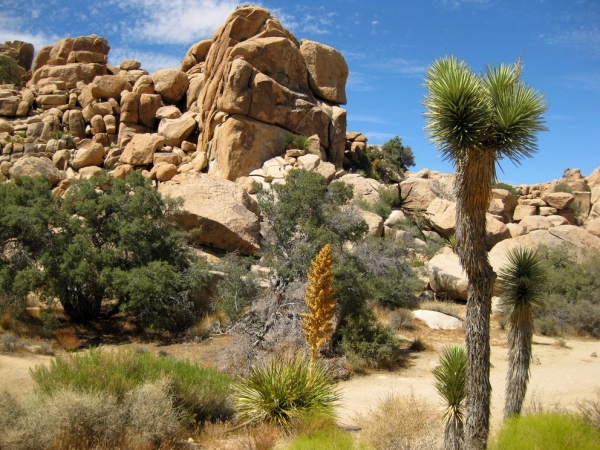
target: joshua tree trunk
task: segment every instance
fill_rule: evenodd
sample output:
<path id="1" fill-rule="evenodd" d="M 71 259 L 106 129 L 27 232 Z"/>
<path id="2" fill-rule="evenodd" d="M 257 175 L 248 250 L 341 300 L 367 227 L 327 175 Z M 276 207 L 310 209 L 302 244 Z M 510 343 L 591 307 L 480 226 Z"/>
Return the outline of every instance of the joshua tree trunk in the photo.
<path id="1" fill-rule="evenodd" d="M 462 450 L 465 448 L 464 443 L 464 428 L 463 421 L 459 417 L 455 416 L 451 416 L 451 418 L 446 422 L 444 444 L 444 450 Z"/>
<path id="2" fill-rule="evenodd" d="M 459 260 L 468 277 L 469 285 L 466 320 L 467 379 L 465 448 L 472 450 L 485 450 L 489 431 L 491 388 L 489 377 L 490 369 L 490 351 L 489 334 L 491 303 L 495 273 L 489 263 L 485 236 L 486 230 L 486 214 L 491 194 L 491 184 L 495 177 L 495 154 L 493 150 L 478 148 L 458 159 L 455 191 L 457 195 L 456 226 L 456 234 Z"/>
<path id="3" fill-rule="evenodd" d="M 506 398 L 504 412 L 504 417 L 507 418 L 512 415 L 516 415 L 520 414 L 526 392 L 529 379 L 529 369 L 531 358 L 531 354 L 533 330 L 533 309 L 531 304 L 521 304 L 514 307 L 510 320 L 511 326 L 508 338 L 509 344 L 509 359 L 507 379 L 505 395 Z"/>

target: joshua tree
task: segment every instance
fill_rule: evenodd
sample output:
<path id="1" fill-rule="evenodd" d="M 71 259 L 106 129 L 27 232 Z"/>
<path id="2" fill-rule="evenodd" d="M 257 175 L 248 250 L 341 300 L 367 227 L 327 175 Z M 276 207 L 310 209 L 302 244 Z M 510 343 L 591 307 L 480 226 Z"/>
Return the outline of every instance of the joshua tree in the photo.
<path id="1" fill-rule="evenodd" d="M 532 353 L 532 338 L 534 329 L 533 318 L 533 308 L 541 303 L 542 288 L 545 276 L 540 255 L 536 250 L 518 247 L 508 252 L 508 263 L 500 270 L 499 279 L 503 289 L 502 304 L 511 310 L 509 324 L 508 342 L 509 346 L 509 361 L 506 385 L 506 401 L 504 411 L 504 418 L 520 414 L 525 395 L 530 374 L 529 370 Z"/>
<path id="2" fill-rule="evenodd" d="M 468 277 L 469 287 L 466 322 L 467 380 L 465 443 L 468 449 L 486 449 L 489 429 L 491 387 L 489 379 L 490 359 L 489 328 L 492 291 L 495 274 L 489 262 L 485 238 L 486 214 L 491 195 L 492 183 L 496 178 L 496 162 L 504 157 L 516 163 L 537 151 L 536 134 L 544 129 L 543 113 L 548 109 L 543 96 L 521 80 L 521 64 L 488 67 L 483 74 L 477 75 L 463 62 L 454 57 L 444 57 L 434 62 L 427 70 L 425 84 L 428 92 L 424 104 L 426 108 L 426 128 L 430 139 L 440 150 L 444 158 L 453 162 L 456 168 L 455 194 L 457 198 L 456 227 L 457 252 L 460 262 Z"/>
<path id="3" fill-rule="evenodd" d="M 445 401 L 447 405 L 445 416 L 446 423 L 444 441 L 444 450 L 462 450 L 464 447 L 464 426 L 463 422 L 464 412 L 463 402 L 466 394 L 466 378 L 467 356 L 463 347 L 458 345 L 449 345 L 444 347 L 440 355 L 440 365 L 433 372 L 435 380 L 435 387 L 439 394 Z"/>

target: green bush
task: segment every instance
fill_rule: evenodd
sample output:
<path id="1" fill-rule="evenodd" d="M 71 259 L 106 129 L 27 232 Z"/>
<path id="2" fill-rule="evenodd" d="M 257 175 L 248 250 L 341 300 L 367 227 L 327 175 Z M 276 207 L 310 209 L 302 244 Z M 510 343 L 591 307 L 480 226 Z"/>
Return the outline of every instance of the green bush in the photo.
<path id="1" fill-rule="evenodd" d="M 547 274 L 552 272 L 552 276 L 547 279 L 543 289 L 544 305 L 536 311 L 535 320 L 536 329 L 543 334 L 550 335 L 560 335 L 569 334 L 596 337 L 600 337 L 600 279 L 597 275 L 600 264 L 600 255 L 596 254 L 578 261 L 574 255 L 570 255 L 563 247 L 553 250 L 541 249 Z"/>
<path id="2" fill-rule="evenodd" d="M 398 201 L 398 196 L 393 190 L 383 189 L 379 191 L 379 196 L 375 202 L 370 202 L 364 199 L 356 199 L 355 203 L 360 209 L 371 212 L 378 215 L 384 219 L 384 220 L 388 218 L 392 211 L 392 207 L 397 205 Z"/>
<path id="3" fill-rule="evenodd" d="M 573 191 L 569 184 L 565 182 L 561 182 L 563 183 L 558 183 L 554 188 L 554 192 L 571 193 L 572 195 Z"/>
<path id="4" fill-rule="evenodd" d="M 411 147 L 403 145 L 401 138 L 396 136 L 379 147 L 371 146 L 367 148 L 367 156 L 371 164 L 372 169 L 379 175 L 377 179 L 382 178 L 388 182 L 396 182 L 401 181 L 400 173 L 415 165 L 414 156 Z"/>
<path id="5" fill-rule="evenodd" d="M 21 78 L 19 74 L 20 70 L 18 65 L 16 61 L 8 56 L 4 55 L 0 55 L 0 84 L 12 84 L 21 87 Z"/>
<path id="6" fill-rule="evenodd" d="M 500 431 L 493 437 L 489 450 L 532 450 L 536 449 L 553 450 L 593 450 L 600 448 L 600 433 L 588 424 L 580 417 L 555 413 L 543 413 L 539 414 L 510 418 L 505 421 Z"/>
<path id="7" fill-rule="evenodd" d="M 328 373 L 318 361 L 310 362 L 307 358 L 299 356 L 291 357 L 274 357 L 271 361 L 252 367 L 249 375 L 236 381 L 233 385 L 233 394 L 237 416 L 240 421 L 246 423 L 271 423 L 281 426 L 286 429 L 291 429 L 293 423 L 300 415 L 317 413 L 333 417 L 335 407 L 339 399 L 339 394 L 333 387 Z"/>
<path id="8" fill-rule="evenodd" d="M 74 321 L 85 322 L 99 317 L 103 303 L 107 300 L 118 299 L 118 306 L 108 313 L 118 312 L 119 308 L 133 312 L 142 326 L 160 329 L 181 327 L 193 319 L 191 294 L 199 289 L 206 279 L 206 268 L 187 249 L 182 234 L 177 231 L 169 219 L 178 211 L 178 205 L 170 199 L 164 199 L 138 172 L 133 172 L 125 181 L 104 175 L 74 183 L 63 200 L 52 196 L 48 182 L 44 179 L 23 178 L 0 186 L 0 286 L 6 295 L 22 299 L 31 291 L 41 287 L 40 297 L 49 302 L 59 300 L 66 314 Z"/>
<path id="9" fill-rule="evenodd" d="M 237 254 L 233 253 L 223 258 L 215 265 L 215 269 L 223 273 L 223 277 L 218 282 L 216 287 L 217 293 L 217 301 L 214 306 L 217 310 L 225 313 L 233 321 L 237 320 L 241 315 L 246 307 L 250 305 L 257 296 L 259 292 L 259 286 L 256 274 L 250 271 L 248 259 L 244 258 Z"/>
<path id="10" fill-rule="evenodd" d="M 377 368 L 392 369 L 402 365 L 405 361 L 404 354 L 401 347 L 400 342 L 389 328 L 378 322 L 372 311 L 367 310 L 349 317 L 341 329 L 341 339 L 340 348 L 359 369 L 364 366 L 369 366 Z"/>
<path id="11" fill-rule="evenodd" d="M 509 184 L 501 182 L 495 182 L 491 185 L 493 189 L 503 189 L 508 191 L 515 196 L 518 196 L 517 189 L 516 191 L 515 187 Z"/>
<path id="12" fill-rule="evenodd" d="M 280 277 L 297 278 L 305 278 L 310 262 L 326 244 L 330 244 L 335 250 L 347 241 L 356 241 L 363 237 L 367 231 L 367 225 L 353 208 L 347 204 L 353 195 L 351 186 L 341 182 L 335 182 L 328 185 L 326 179 L 318 173 L 301 170 L 293 170 L 286 176 L 286 184 L 274 184 L 267 190 L 258 190 L 257 197 L 262 214 L 267 226 L 265 230 L 265 261 Z"/>
<path id="13" fill-rule="evenodd" d="M 31 375 L 41 393 L 49 395 L 63 388 L 74 391 L 107 393 L 116 397 L 119 402 L 123 401 L 128 393 L 148 382 L 165 381 L 172 393 L 175 406 L 184 410 L 189 417 L 199 421 L 226 417 L 229 413 L 229 377 L 213 368 L 199 366 L 186 361 L 179 361 L 172 358 L 160 357 L 147 352 L 139 352 L 132 350 L 104 351 L 99 348 L 86 353 L 61 355 L 54 358 L 48 366 L 40 365 L 31 371 Z"/>

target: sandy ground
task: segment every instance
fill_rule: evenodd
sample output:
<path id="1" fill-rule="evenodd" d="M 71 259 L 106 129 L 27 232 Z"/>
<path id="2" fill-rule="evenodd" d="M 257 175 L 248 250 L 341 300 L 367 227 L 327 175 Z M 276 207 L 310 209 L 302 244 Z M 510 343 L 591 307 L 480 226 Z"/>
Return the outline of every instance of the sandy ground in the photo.
<path id="1" fill-rule="evenodd" d="M 594 352 L 600 356 L 600 341 L 565 340 L 566 347 L 559 345 L 557 339 L 535 336 L 530 380 L 525 405 L 531 405 L 532 401 L 541 403 L 544 408 L 551 408 L 556 406 L 570 410 L 577 410 L 576 402 L 587 399 L 597 399 L 596 392 L 600 387 L 600 358 L 591 356 Z M 443 405 L 434 387 L 434 380 L 431 370 L 436 364 L 439 351 L 444 344 L 452 342 L 464 344 L 464 338 L 445 332 L 438 332 L 445 334 L 445 339 L 441 336 L 431 350 L 418 354 L 409 368 L 398 372 L 372 374 L 365 377 L 356 377 L 340 384 L 343 398 L 339 412 L 340 420 L 345 425 L 359 425 L 356 414 L 363 414 L 376 407 L 379 401 L 389 395 L 407 395 L 413 392 L 416 396 L 436 405 L 443 409 Z M 503 334 L 496 332 L 492 336 L 491 379 L 493 392 L 492 397 L 492 430 L 501 423 L 505 394 L 505 379 L 507 371 L 507 347 L 502 340 Z"/>
<path id="2" fill-rule="evenodd" d="M 546 407 L 558 406 L 575 410 L 577 401 L 596 398 L 596 390 L 600 389 L 600 358 L 591 355 L 600 355 L 600 341 L 572 339 L 566 339 L 559 345 L 558 339 L 534 336 L 534 355 L 526 404 L 533 398 Z M 355 377 L 339 384 L 343 398 L 338 413 L 342 425 L 359 425 L 357 415 L 366 413 L 377 405 L 382 398 L 392 394 L 408 394 L 412 391 L 417 396 L 442 408 L 442 404 L 433 386 L 433 378 L 431 371 L 437 360 L 439 350 L 447 343 L 464 343 L 463 331 L 432 331 L 421 326 L 412 336 L 418 335 L 430 347 L 427 351 L 412 354 L 408 367 L 394 372 L 381 372 Z M 22 353 L 10 354 L 0 354 L 0 388 L 31 389 L 34 384 L 29 375 L 29 369 L 38 364 L 48 364 L 52 357 Z M 506 334 L 495 325 L 492 331 L 492 361 L 491 380 L 493 388 L 492 405 L 492 430 L 498 426 L 502 418 L 505 376 L 507 368 Z M 200 354 L 212 359 L 229 339 L 211 339 L 203 344 L 177 344 L 170 346 L 144 345 L 148 350 L 155 351 L 163 350 L 182 358 L 201 361 Z"/>

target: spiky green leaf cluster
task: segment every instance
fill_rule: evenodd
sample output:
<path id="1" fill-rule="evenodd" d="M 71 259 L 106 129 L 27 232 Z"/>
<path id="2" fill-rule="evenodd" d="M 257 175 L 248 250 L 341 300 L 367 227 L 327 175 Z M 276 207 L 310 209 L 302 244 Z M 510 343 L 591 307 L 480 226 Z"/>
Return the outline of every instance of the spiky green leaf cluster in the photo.
<path id="1" fill-rule="evenodd" d="M 462 404 L 466 395 L 466 380 L 467 358 L 466 351 L 462 346 L 456 345 L 447 345 L 442 350 L 439 359 L 440 364 L 433 372 L 435 380 L 435 387 L 439 394 L 447 404 L 446 417 L 453 416 L 457 417 L 462 420 L 463 415 Z"/>
<path id="2" fill-rule="evenodd" d="M 338 392 L 334 389 L 326 370 L 319 363 L 311 363 L 304 357 L 277 357 L 270 361 L 261 365 L 254 366 L 248 376 L 237 381 L 233 386 L 233 393 L 238 419 L 243 422 L 254 423 L 273 423 L 287 429 L 291 428 L 292 422 L 300 413 L 322 413 L 328 415 L 333 415 L 334 408 L 340 397 Z"/>
<path id="3" fill-rule="evenodd" d="M 513 307 L 525 304 L 540 305 L 544 285 L 545 273 L 541 257 L 537 250 L 521 247 L 517 247 L 508 252 L 507 256 L 508 260 L 507 264 L 500 270 L 499 277 L 500 286 L 503 290 L 502 299 L 502 303 L 507 306 Z"/>
<path id="4" fill-rule="evenodd" d="M 536 133 L 545 130 L 543 116 L 547 109 L 547 105 L 542 94 L 532 88 L 521 80 L 521 64 L 487 67 L 483 74 L 476 74 L 462 61 L 453 56 L 448 56 L 435 61 L 427 70 L 425 84 L 428 94 L 423 103 L 427 110 L 425 117 L 427 121 L 426 129 L 432 142 L 438 147 L 444 158 L 453 160 L 462 159 L 471 151 L 495 151 L 499 159 L 505 157 L 516 163 L 525 157 L 530 157 L 536 150 Z"/>

